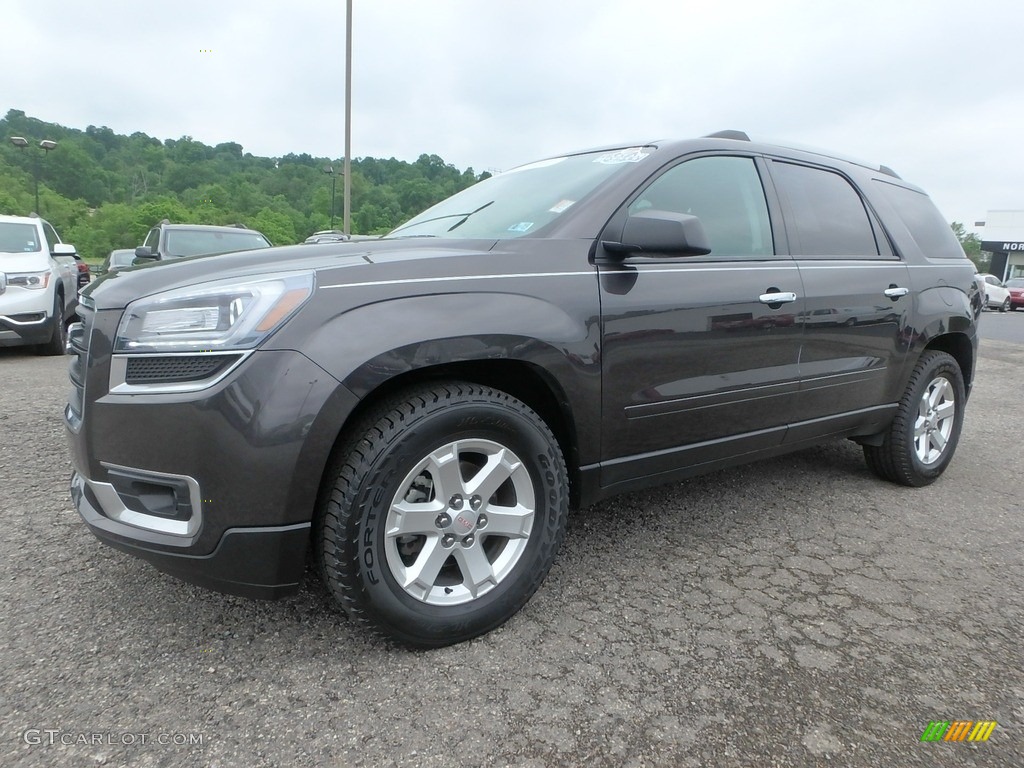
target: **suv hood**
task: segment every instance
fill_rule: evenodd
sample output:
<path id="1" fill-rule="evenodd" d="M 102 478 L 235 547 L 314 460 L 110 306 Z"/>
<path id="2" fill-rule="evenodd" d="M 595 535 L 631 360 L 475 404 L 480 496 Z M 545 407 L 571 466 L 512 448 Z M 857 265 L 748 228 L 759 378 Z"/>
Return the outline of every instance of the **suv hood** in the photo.
<path id="1" fill-rule="evenodd" d="M 335 285 L 394 276 L 396 269 L 404 276 L 424 273 L 449 272 L 442 267 L 432 266 L 452 257 L 484 253 L 493 249 L 497 240 L 443 240 L 432 238 L 397 238 L 388 240 L 354 241 L 277 247 L 209 256 L 190 257 L 126 268 L 106 274 L 90 283 L 82 292 L 99 310 L 122 309 L 134 300 L 165 291 L 215 280 L 235 278 L 240 280 L 260 275 L 307 270 L 317 271 L 317 285 Z"/>
<path id="2" fill-rule="evenodd" d="M 48 270 L 48 259 L 45 253 L 41 252 L 0 252 L 0 272 L 10 273 Z"/>

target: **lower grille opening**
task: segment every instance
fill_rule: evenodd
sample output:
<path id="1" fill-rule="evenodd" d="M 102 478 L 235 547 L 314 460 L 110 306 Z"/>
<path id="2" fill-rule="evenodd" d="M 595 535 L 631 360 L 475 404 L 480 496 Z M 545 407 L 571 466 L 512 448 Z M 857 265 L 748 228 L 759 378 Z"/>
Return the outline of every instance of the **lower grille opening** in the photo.
<path id="1" fill-rule="evenodd" d="M 199 381 L 216 375 L 235 363 L 242 355 L 208 355 L 199 354 L 193 355 L 159 356 L 133 356 L 128 359 L 125 376 L 125 383 L 133 385 Z"/>
<path id="2" fill-rule="evenodd" d="M 192 509 L 189 488 L 185 481 L 152 477 L 118 470 L 109 470 L 109 480 L 126 508 L 140 513 L 184 521 L 190 520 Z"/>

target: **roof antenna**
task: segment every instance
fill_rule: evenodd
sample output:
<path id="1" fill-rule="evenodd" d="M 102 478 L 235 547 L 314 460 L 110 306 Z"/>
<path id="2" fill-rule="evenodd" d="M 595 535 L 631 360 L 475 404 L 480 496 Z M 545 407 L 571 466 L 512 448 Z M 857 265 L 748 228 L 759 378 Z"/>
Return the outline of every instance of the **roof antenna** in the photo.
<path id="1" fill-rule="evenodd" d="M 750 140 L 749 136 L 743 131 L 728 129 L 709 134 L 703 138 L 719 138 L 736 140 L 749 142 Z"/>

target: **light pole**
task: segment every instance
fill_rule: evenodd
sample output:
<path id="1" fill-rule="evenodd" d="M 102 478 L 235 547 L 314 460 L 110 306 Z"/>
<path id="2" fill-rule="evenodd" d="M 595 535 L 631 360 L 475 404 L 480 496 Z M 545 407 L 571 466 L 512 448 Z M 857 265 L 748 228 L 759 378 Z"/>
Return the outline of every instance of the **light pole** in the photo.
<path id="1" fill-rule="evenodd" d="M 344 230 L 345 234 L 351 234 L 350 223 L 350 204 L 351 196 L 350 181 L 351 175 L 350 170 L 351 148 L 351 68 L 352 26 L 353 5 L 351 0 L 347 0 L 346 37 L 346 75 L 345 98 L 345 148 L 344 171 Z"/>
<path id="2" fill-rule="evenodd" d="M 322 169 L 325 174 L 330 174 L 332 178 L 331 216 L 331 221 L 330 226 L 332 230 L 334 229 L 335 211 L 335 201 L 336 179 L 338 172 L 334 170 L 333 166 L 327 166 Z"/>
<path id="3" fill-rule="evenodd" d="M 35 202 L 35 213 L 41 213 L 40 209 L 38 192 L 39 176 L 39 166 L 38 155 L 32 164 L 33 166 L 34 194 Z M 43 140 L 38 143 L 39 148 L 43 150 L 45 155 L 57 147 L 57 142 L 50 140 Z M 12 136 L 8 138 L 12 144 L 22 150 L 26 148 L 29 143 L 24 137 L 16 136 Z"/>

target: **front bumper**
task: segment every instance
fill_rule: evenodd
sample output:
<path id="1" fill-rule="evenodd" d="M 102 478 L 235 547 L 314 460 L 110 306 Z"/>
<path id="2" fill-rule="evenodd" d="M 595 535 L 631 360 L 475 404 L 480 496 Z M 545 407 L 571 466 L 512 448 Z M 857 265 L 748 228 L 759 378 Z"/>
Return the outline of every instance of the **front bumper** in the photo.
<path id="1" fill-rule="evenodd" d="M 301 583 L 321 478 L 338 433 L 357 401 L 349 391 L 302 354 L 287 350 L 253 352 L 224 378 L 202 391 L 112 392 L 108 325 L 116 318 L 89 318 L 90 331 L 73 333 L 72 392 L 64 415 L 73 467 L 71 493 L 74 505 L 93 534 L 107 544 L 134 555 L 183 580 L 228 593 L 268 599 L 294 593 Z"/>
<path id="2" fill-rule="evenodd" d="M 0 315 L 0 346 L 16 346 L 42 344 L 50 340 L 53 334 L 54 319 L 50 312 L 29 312 L 11 315 Z"/>
<path id="3" fill-rule="evenodd" d="M 117 512 L 109 508 L 118 504 L 103 495 L 108 484 L 91 482 L 76 471 L 71 477 L 71 495 L 76 508 L 93 534 L 106 544 L 147 561 L 162 571 L 190 583 L 226 593 L 254 598 L 273 599 L 293 594 L 299 590 L 305 565 L 305 556 L 310 533 L 310 523 L 254 528 L 232 528 L 225 531 L 211 554 L 201 555 L 155 549 L 146 544 L 154 539 L 154 533 L 111 518 Z"/>

